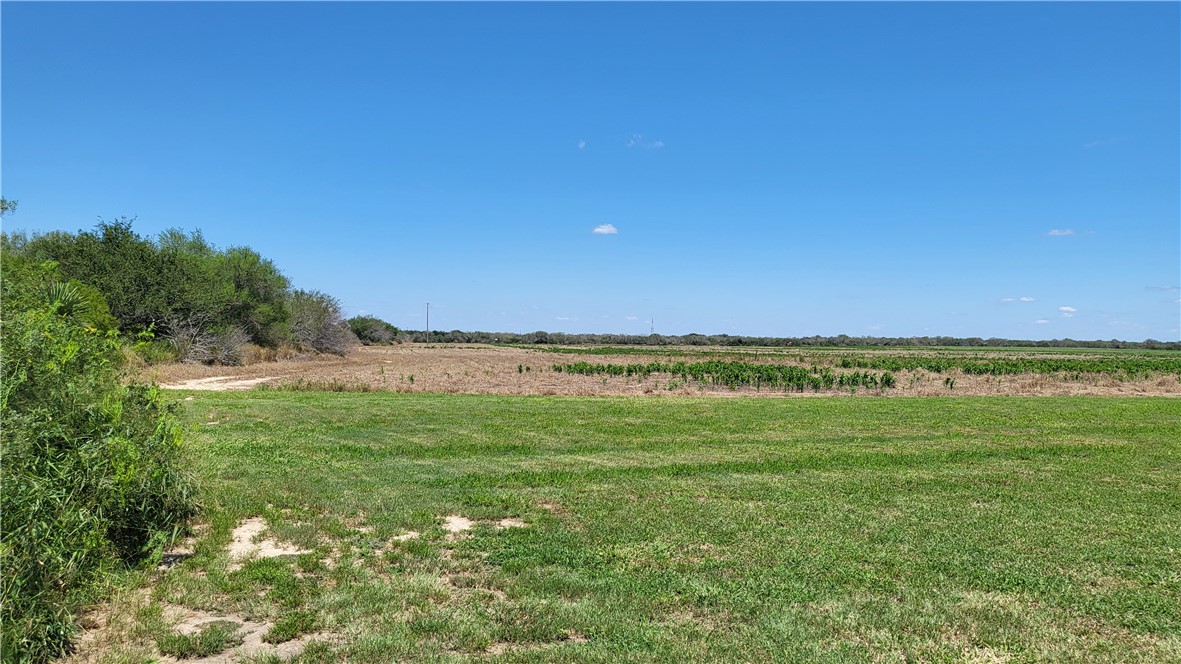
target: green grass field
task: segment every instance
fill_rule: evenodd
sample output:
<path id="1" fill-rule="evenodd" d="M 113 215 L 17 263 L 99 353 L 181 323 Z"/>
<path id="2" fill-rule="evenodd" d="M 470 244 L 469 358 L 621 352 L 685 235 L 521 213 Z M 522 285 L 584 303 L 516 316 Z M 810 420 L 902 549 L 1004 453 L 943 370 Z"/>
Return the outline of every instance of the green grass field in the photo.
<path id="1" fill-rule="evenodd" d="M 138 617 L 140 637 L 169 643 L 163 603 L 227 611 L 250 620 L 275 622 L 279 641 L 308 631 L 325 634 L 302 654 L 302 661 L 501 661 L 1142 662 L 1181 661 L 1181 400 L 1072 398 L 782 399 L 563 398 L 254 391 L 238 393 L 194 393 L 184 407 L 210 521 L 193 557 L 161 578 Z M 229 572 L 225 550 L 233 526 L 249 516 L 265 516 L 274 534 L 314 553 L 252 562 Z M 463 515 L 478 525 L 457 538 L 441 527 L 445 515 Z M 497 520 L 519 518 L 527 527 L 496 528 Z M 392 539 L 411 529 L 422 535 L 403 541 Z"/>

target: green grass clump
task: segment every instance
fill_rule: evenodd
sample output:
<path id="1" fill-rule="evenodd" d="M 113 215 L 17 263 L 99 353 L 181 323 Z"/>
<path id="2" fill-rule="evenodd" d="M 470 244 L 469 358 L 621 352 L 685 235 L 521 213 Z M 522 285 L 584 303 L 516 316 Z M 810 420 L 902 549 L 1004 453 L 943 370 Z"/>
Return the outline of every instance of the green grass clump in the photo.
<path id="1" fill-rule="evenodd" d="M 182 659 L 206 657 L 217 654 L 242 643 L 243 639 L 238 633 L 240 623 L 227 620 L 209 622 L 197 633 L 188 635 L 177 632 L 171 632 L 157 637 L 156 644 L 161 653 Z"/>
<path id="2" fill-rule="evenodd" d="M 277 621 L 263 638 L 265 642 L 274 644 L 286 642 L 314 629 L 316 617 L 315 613 L 307 610 L 299 610 L 289 612 Z"/>

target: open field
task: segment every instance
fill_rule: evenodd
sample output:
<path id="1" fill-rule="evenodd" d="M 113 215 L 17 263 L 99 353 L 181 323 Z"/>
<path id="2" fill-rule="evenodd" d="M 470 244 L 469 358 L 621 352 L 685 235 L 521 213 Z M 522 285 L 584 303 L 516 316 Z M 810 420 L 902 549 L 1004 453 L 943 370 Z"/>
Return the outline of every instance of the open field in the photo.
<path id="1" fill-rule="evenodd" d="M 166 651 L 199 663 L 253 651 L 253 661 L 464 661 L 1181 662 L 1181 400 L 1160 398 L 714 399 L 574 398 L 255 391 L 181 393 L 208 516 L 180 563 L 160 572 L 149 592 L 129 591 L 98 615 L 74 661 L 143 661 Z"/>
<path id="2" fill-rule="evenodd" d="M 798 395 L 950 396 L 963 395 L 1166 395 L 1181 396 L 1181 354 L 1174 351 L 1083 350 L 941 349 L 833 349 L 660 347 L 522 347 L 403 344 L 398 346 L 362 347 L 342 358 L 333 356 L 232 367 L 193 365 L 169 365 L 144 368 L 143 376 L 171 387 L 194 389 L 244 389 L 263 383 L 403 392 L 605 396 L 661 395 L 773 396 Z M 554 370 L 555 365 L 564 366 L 580 362 L 605 365 L 642 365 L 676 361 L 689 363 L 718 362 L 781 366 L 831 371 L 836 377 L 853 372 L 892 373 L 895 383 L 890 389 L 851 389 L 796 390 L 748 385 L 736 387 L 693 380 L 667 372 L 643 377 L 600 373 L 589 375 Z M 971 373 L 994 369 L 995 373 Z"/>

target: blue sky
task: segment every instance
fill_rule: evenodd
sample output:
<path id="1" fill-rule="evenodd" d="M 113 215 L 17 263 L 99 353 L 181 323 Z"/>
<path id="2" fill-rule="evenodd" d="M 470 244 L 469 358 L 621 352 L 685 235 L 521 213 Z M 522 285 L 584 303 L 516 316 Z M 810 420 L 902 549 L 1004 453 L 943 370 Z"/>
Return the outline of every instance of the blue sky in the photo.
<path id="1" fill-rule="evenodd" d="M 1181 7 L 1178 3 L 786 4 L 2 3 L 2 195 L 21 201 L 6 227 L 32 231 L 89 229 L 101 217 L 138 216 L 135 229 L 150 236 L 166 228 L 200 229 L 216 246 L 248 245 L 275 261 L 296 286 L 339 296 L 350 314 L 365 312 L 419 330 L 429 301 L 432 329 L 647 333 L 653 317 L 657 332 L 799 336 L 817 334 L 1104 339 L 1181 339 Z"/>

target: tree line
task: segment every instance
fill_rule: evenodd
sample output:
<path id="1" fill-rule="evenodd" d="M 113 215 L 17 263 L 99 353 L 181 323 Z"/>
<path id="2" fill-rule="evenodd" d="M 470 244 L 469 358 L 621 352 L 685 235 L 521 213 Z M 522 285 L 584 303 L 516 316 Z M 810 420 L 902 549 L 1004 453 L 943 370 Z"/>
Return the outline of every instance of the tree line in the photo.
<path id="1" fill-rule="evenodd" d="M 572 334 L 540 331 L 526 333 L 467 331 L 427 331 L 403 330 L 399 338 L 407 341 L 433 343 L 478 343 L 524 345 L 535 344 L 568 345 L 667 346 L 775 347 L 956 347 L 1081 348 L 1119 348 L 1165 350 L 1181 350 L 1181 342 L 1165 342 L 1149 339 L 1144 341 L 1055 339 L 1051 340 L 1024 340 L 974 337 L 964 338 L 941 336 L 903 337 L 853 336 L 844 335 L 830 336 L 784 337 L 689 334 L 679 335 Z"/>
<path id="2" fill-rule="evenodd" d="M 123 338 L 137 341 L 132 347 L 148 361 L 214 362 L 238 365 L 249 345 L 262 349 L 290 348 L 295 350 L 344 354 L 357 340 L 343 316 L 340 301 L 321 291 L 295 289 L 273 262 L 247 246 L 219 249 L 207 241 L 199 231 L 166 230 L 155 237 L 144 237 L 132 230 L 132 220 L 123 218 L 113 221 L 100 221 L 94 229 L 75 233 L 56 231 L 30 236 L 21 232 L 3 234 L 4 277 L 37 273 L 41 290 L 54 285 L 84 306 L 87 325 L 99 331 L 117 331 Z"/>

